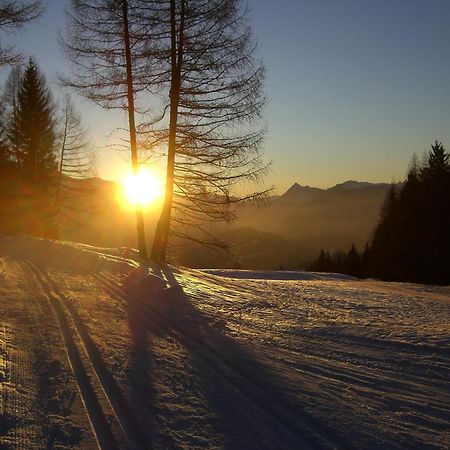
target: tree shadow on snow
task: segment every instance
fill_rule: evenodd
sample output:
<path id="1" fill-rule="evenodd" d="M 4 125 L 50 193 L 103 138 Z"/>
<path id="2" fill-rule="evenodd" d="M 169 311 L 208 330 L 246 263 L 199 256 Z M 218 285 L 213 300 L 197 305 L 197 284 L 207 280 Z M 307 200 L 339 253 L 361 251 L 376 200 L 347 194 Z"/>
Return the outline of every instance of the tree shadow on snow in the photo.
<path id="1" fill-rule="evenodd" d="M 213 322 L 194 305 L 177 281 L 171 268 L 163 266 L 153 271 L 159 276 L 166 279 L 170 285 L 170 314 L 167 318 L 179 335 L 179 341 L 189 353 L 192 366 L 198 378 L 198 384 L 211 412 L 215 417 L 214 429 L 222 439 L 222 446 L 231 449 L 243 448 L 248 449 L 275 448 L 304 448 L 306 443 L 315 448 L 338 446 L 348 448 L 353 447 L 326 424 L 321 422 L 303 409 L 303 405 L 288 395 L 281 379 L 275 375 L 271 369 L 258 360 L 255 354 L 248 350 L 240 343 L 226 335 L 224 331 L 224 322 L 220 320 Z"/>
<path id="2" fill-rule="evenodd" d="M 154 382 L 154 367 L 155 355 L 152 344 L 154 337 L 163 335 L 165 332 L 154 320 L 143 314 L 140 306 L 136 302 L 146 300 L 131 295 L 127 296 L 126 310 L 129 330 L 131 338 L 131 347 L 128 353 L 128 360 L 127 371 L 129 391 L 128 394 L 135 416 L 140 428 L 145 435 L 147 443 L 145 448 L 153 448 L 152 442 L 159 441 L 158 430 L 154 413 L 155 409 L 156 393 Z"/>

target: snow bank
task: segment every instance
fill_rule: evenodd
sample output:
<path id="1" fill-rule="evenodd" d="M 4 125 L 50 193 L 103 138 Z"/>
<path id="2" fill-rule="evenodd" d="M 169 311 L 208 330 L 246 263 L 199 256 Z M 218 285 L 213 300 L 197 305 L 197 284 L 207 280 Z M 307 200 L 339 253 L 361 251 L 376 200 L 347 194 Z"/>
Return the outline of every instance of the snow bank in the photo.
<path id="1" fill-rule="evenodd" d="M 314 280 L 320 280 L 324 281 L 329 280 L 356 280 L 356 278 L 348 275 L 332 273 L 323 273 L 299 271 L 262 271 L 246 270 L 224 269 L 201 269 L 200 272 L 206 273 L 218 276 L 240 279 L 269 280 L 305 280 L 309 281 Z"/>
<path id="2" fill-rule="evenodd" d="M 57 268 L 58 270 L 79 273 L 87 273 L 98 270 L 106 270 L 123 271 L 127 272 L 138 265 L 132 258 L 136 256 L 132 249 L 118 248 L 120 249 L 103 249 L 82 244 L 38 238 L 26 236 L 18 236 L 12 237 L 0 236 L 0 255 L 9 256 L 13 257 L 17 259 L 29 260 L 39 265 Z"/>

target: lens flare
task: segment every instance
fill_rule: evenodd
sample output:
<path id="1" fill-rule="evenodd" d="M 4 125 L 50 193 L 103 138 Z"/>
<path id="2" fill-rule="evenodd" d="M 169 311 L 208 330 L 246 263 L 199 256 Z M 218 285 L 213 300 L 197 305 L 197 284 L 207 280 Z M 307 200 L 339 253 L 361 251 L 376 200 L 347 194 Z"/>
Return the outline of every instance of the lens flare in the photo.
<path id="1" fill-rule="evenodd" d="M 163 193 L 163 185 L 161 177 L 150 171 L 142 168 L 136 175 L 132 174 L 125 177 L 122 183 L 123 187 L 123 193 L 126 201 L 134 205 L 147 206 L 161 198 Z"/>

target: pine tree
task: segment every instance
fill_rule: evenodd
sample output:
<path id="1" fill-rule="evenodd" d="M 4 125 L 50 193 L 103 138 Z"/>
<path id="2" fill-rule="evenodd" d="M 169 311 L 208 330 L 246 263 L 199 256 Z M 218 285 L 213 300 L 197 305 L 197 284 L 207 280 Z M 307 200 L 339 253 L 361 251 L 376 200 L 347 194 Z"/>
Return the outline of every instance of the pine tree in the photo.
<path id="1" fill-rule="evenodd" d="M 421 168 L 414 157 L 409 169 L 407 178 L 399 193 L 393 186 L 387 196 L 380 217 L 380 221 L 375 231 L 369 256 L 369 274 L 383 279 L 405 281 L 446 284 L 450 283 L 450 171 L 449 156 L 441 142 L 435 141 Z"/>
<path id="2" fill-rule="evenodd" d="M 349 251 L 346 256 L 346 273 L 353 276 L 357 277 L 361 277 L 361 259 L 356 249 L 355 244 L 352 244 L 352 245 Z"/>
<path id="3" fill-rule="evenodd" d="M 399 235 L 398 231 L 398 193 L 395 184 L 392 184 L 387 194 L 381 209 L 379 222 L 375 230 L 372 243 L 372 256 L 371 271 L 377 276 L 383 279 L 390 280 L 395 279 L 397 274 L 397 261 L 398 263 L 397 252 L 398 248 L 397 241 Z"/>
<path id="4" fill-rule="evenodd" d="M 10 133 L 17 139 L 18 151 L 18 164 L 25 180 L 29 182 L 32 186 L 42 192 L 50 194 L 54 184 L 57 166 L 56 155 L 56 140 L 54 110 L 50 92 L 43 77 L 31 58 L 22 78 L 18 96 L 18 106 L 17 117 L 11 122 Z"/>
<path id="5" fill-rule="evenodd" d="M 440 283 L 450 279 L 450 181 L 450 171 L 449 156 L 441 142 L 435 141 L 428 155 L 428 160 L 420 172 L 423 196 L 424 201 L 420 213 L 422 217 L 426 217 L 426 225 L 423 231 L 422 239 L 425 247 L 425 251 L 422 272 L 426 281 Z"/>
<path id="6" fill-rule="evenodd" d="M 16 160 L 15 193 L 16 200 L 8 214 L 8 219 L 11 223 L 10 232 L 17 232 L 49 237 L 56 237 L 55 217 L 55 210 L 53 200 L 57 169 L 56 152 L 56 139 L 54 111 L 51 95 L 44 78 L 40 73 L 34 62 L 30 60 L 21 78 L 17 101 L 17 113 L 10 118 L 8 128 L 8 135 L 11 145 L 15 146 L 14 155 Z"/>

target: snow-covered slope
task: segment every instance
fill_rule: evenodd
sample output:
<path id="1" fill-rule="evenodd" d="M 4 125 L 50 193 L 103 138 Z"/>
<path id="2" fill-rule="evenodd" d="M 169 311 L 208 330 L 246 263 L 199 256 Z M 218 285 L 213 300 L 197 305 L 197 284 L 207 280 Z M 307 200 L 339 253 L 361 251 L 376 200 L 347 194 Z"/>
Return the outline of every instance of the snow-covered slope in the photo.
<path id="1" fill-rule="evenodd" d="M 0 445 L 9 445 L 19 438 L 35 449 L 51 436 L 60 444 L 74 448 L 91 448 L 95 439 L 114 440 L 120 447 L 261 449 L 268 448 L 445 448 L 450 441 L 450 288 L 346 279 L 330 274 L 196 270 L 166 266 L 136 269 L 134 251 L 95 248 L 26 238 L 0 241 L 0 306 L 1 318 L 3 406 L 10 419 L 1 423 Z M 51 396 L 36 387 L 54 364 L 59 366 L 58 377 L 51 376 Z M 82 390 L 86 379 L 94 380 L 90 389 Z M 98 415 L 92 405 L 97 397 L 100 409 Z M 80 348 L 79 368 L 73 355 Z M 84 379 L 72 366 L 87 374 Z M 27 435 L 36 438 L 35 448 Z M 83 407 L 89 419 L 83 419 Z"/>

